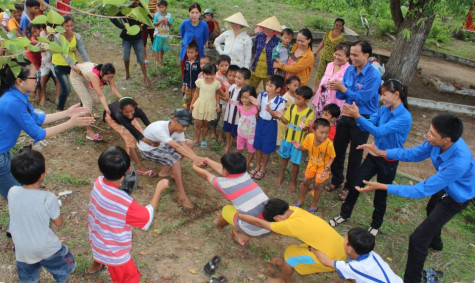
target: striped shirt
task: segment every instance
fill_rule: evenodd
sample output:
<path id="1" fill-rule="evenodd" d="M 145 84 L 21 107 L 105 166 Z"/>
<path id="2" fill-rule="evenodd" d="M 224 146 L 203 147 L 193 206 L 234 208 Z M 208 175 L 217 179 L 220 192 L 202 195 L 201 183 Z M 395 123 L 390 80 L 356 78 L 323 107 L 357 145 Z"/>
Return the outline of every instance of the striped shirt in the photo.
<path id="1" fill-rule="evenodd" d="M 229 98 L 228 102 L 226 106 L 226 110 L 224 118 L 224 121 L 228 122 L 230 124 L 234 125 L 238 125 L 239 120 L 240 116 L 239 112 L 237 108 L 238 103 L 237 99 L 241 88 L 237 88 L 236 84 L 234 84 L 230 86 L 229 91 Z"/>
<path id="2" fill-rule="evenodd" d="M 248 214 L 263 219 L 262 212 L 265 204 L 268 200 L 267 196 L 259 186 L 258 184 L 253 181 L 249 175 L 246 172 L 241 174 L 232 174 L 225 177 L 214 177 L 212 180 L 212 184 L 226 199 L 230 201 L 239 213 Z M 270 233 L 269 230 L 255 226 L 241 220 L 235 215 L 233 220 L 236 228 L 242 232 L 249 236 L 258 236 Z"/>
<path id="3" fill-rule="evenodd" d="M 148 229 L 152 223 L 154 211 L 150 204 L 145 207 L 141 206 L 131 197 L 123 191 L 118 189 L 114 184 L 104 182 L 104 176 L 96 178 L 90 199 L 88 221 L 89 219 L 89 238 L 92 248 L 94 260 L 102 264 L 114 266 L 125 264 L 131 259 L 130 252 L 132 245 L 132 226 L 138 227 L 144 230 Z"/>
<path id="4" fill-rule="evenodd" d="M 314 115 L 312 110 L 307 106 L 307 108 L 299 112 L 297 106 L 293 103 L 286 111 L 284 117 L 288 122 L 286 131 L 285 135 L 285 139 L 287 142 L 296 141 L 301 142 L 306 136 L 307 132 L 302 130 L 300 127 L 301 122 L 303 121 L 307 127 L 314 119 Z"/>
<path id="5" fill-rule="evenodd" d="M 280 111 L 284 109 L 285 109 L 285 101 L 280 95 L 276 95 L 274 99 L 270 102 L 269 99 L 268 94 L 265 92 L 261 92 L 258 97 L 257 100 L 259 101 L 260 109 L 259 116 L 263 119 L 268 121 L 277 119 L 273 118 L 266 108 L 267 104 L 269 104 L 272 111 Z"/>

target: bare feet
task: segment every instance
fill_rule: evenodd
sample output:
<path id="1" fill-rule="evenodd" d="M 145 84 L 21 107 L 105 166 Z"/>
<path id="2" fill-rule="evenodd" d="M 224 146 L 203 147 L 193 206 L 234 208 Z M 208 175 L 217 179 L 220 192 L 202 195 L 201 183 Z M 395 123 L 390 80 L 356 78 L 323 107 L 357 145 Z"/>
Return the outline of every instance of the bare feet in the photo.
<path id="1" fill-rule="evenodd" d="M 276 179 L 275 184 L 278 186 L 280 186 L 283 180 L 283 175 L 279 175 L 278 179 Z"/>
<path id="2" fill-rule="evenodd" d="M 224 227 L 220 226 L 220 223 L 219 218 L 217 218 L 213 220 L 213 224 L 217 227 L 219 231 L 223 231 L 224 229 Z"/>
<path id="3" fill-rule="evenodd" d="M 93 274 L 99 271 L 103 268 L 103 265 L 102 264 L 95 261 L 93 261 L 93 263 L 87 268 L 87 272 L 90 274 Z"/>
<path id="4" fill-rule="evenodd" d="M 127 80 L 131 78 L 130 75 L 125 75 L 123 78 L 123 80 Z"/>
<path id="5" fill-rule="evenodd" d="M 229 152 L 229 148 L 224 148 L 223 151 L 224 155 L 225 154 Z"/>
<path id="6" fill-rule="evenodd" d="M 268 263 L 272 264 L 270 265 L 281 266 L 283 263 L 283 259 L 281 258 L 273 258 L 268 261 Z"/>
<path id="7" fill-rule="evenodd" d="M 144 79 L 145 84 L 148 88 L 149 87 L 153 84 L 152 83 L 147 77 L 145 78 Z"/>
<path id="8" fill-rule="evenodd" d="M 224 138 L 221 136 L 218 137 L 218 142 L 224 142 Z"/>
<path id="9" fill-rule="evenodd" d="M 193 203 L 185 196 L 184 197 L 180 197 L 178 200 L 179 205 L 180 205 L 187 209 L 193 209 L 194 207 Z"/>
<path id="10" fill-rule="evenodd" d="M 170 168 L 166 169 L 168 168 L 163 168 L 159 173 L 159 177 L 164 178 L 170 178 L 174 179 L 173 173 L 172 172 Z"/>
<path id="11" fill-rule="evenodd" d="M 291 183 L 287 189 L 289 192 L 295 192 L 296 190 L 296 185 L 297 184 Z"/>
<path id="12" fill-rule="evenodd" d="M 216 139 L 216 135 L 217 134 L 213 133 L 211 135 L 211 140 L 215 140 Z"/>
<path id="13" fill-rule="evenodd" d="M 269 283 L 279 283 L 284 282 L 279 278 L 268 278 L 267 281 Z"/>
<path id="14" fill-rule="evenodd" d="M 231 235 L 232 239 L 240 245 L 243 246 L 249 241 L 250 237 L 238 231 L 233 229 L 231 233 Z"/>

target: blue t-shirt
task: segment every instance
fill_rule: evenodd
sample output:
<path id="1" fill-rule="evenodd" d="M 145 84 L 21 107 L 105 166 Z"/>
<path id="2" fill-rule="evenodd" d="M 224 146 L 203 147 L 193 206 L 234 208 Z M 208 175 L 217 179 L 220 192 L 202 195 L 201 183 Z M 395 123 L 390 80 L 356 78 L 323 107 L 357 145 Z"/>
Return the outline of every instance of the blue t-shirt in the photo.
<path id="1" fill-rule="evenodd" d="M 208 41 L 209 35 L 209 31 L 208 26 L 206 22 L 200 20 L 197 26 L 192 26 L 190 18 L 181 23 L 180 28 L 180 36 L 182 39 L 182 43 L 180 53 L 180 60 L 184 60 L 186 53 L 186 48 L 188 44 L 195 40 L 198 46 L 199 57 L 204 57 L 204 44 Z"/>
<path id="2" fill-rule="evenodd" d="M 28 39 L 31 35 L 28 29 L 28 26 L 30 22 L 30 20 L 26 14 L 24 12 L 21 17 L 19 25 L 20 25 L 19 30 L 20 34 L 22 34 L 23 30 L 26 30 Z"/>

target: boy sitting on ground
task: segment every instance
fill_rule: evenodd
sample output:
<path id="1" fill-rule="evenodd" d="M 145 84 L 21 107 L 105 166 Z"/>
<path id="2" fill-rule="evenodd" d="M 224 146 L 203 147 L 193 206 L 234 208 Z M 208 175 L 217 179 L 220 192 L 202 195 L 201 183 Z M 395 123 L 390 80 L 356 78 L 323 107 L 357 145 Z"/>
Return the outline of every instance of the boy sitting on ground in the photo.
<path id="1" fill-rule="evenodd" d="M 238 230 L 232 230 L 232 237 L 234 241 L 243 246 L 249 241 L 250 237 L 260 236 L 271 232 L 270 231 L 250 224 L 237 218 L 237 213 L 243 213 L 252 215 L 262 219 L 262 212 L 264 205 L 268 200 L 267 196 L 259 186 L 258 184 L 253 181 L 246 171 L 246 159 L 241 153 L 227 153 L 221 157 L 221 164 L 208 158 L 206 160 L 207 165 L 223 177 L 217 177 L 206 170 L 193 165 L 194 171 L 203 178 L 205 179 L 227 199 L 232 202 L 232 205 L 227 205 L 223 207 L 222 211 L 213 222 L 220 229 L 230 224 Z"/>
<path id="2" fill-rule="evenodd" d="M 89 213 L 89 240 L 91 244 L 94 262 L 88 269 L 88 273 L 94 273 L 102 269 L 103 265 L 107 266 L 113 282 L 140 282 L 140 274 L 131 257 L 130 252 L 132 245 L 132 227 L 137 227 L 147 231 L 150 226 L 162 192 L 168 188 L 168 180 L 163 179 L 157 183 L 153 197 L 147 206 L 141 206 L 130 196 L 119 188 L 126 172 L 130 167 L 130 157 L 122 147 L 112 146 L 105 150 L 98 159 L 98 166 L 103 175 L 96 179 L 90 196 Z"/>
<path id="3" fill-rule="evenodd" d="M 15 245 L 15 253 L 17 269 L 20 282 L 39 282 L 41 267 L 45 267 L 53 276 L 57 282 L 66 282 L 75 269 L 77 264 L 66 245 L 62 244 L 60 240 L 49 227 L 50 219 L 58 228 L 64 224 L 57 197 L 54 193 L 39 189 L 46 175 L 45 160 L 40 152 L 32 150 L 26 150 L 14 157 L 11 163 L 11 171 L 14 178 L 20 182 L 23 186 L 13 186 L 8 192 L 8 203 L 10 218 L 9 229 Z"/>
<path id="4" fill-rule="evenodd" d="M 364 229 L 359 227 L 356 227 L 349 230 L 347 235 L 344 240 L 344 248 L 345 252 L 348 257 L 348 262 L 341 260 L 333 260 L 324 253 L 313 248 L 312 250 L 320 262 L 327 267 L 334 267 L 343 279 L 352 279 L 356 281 L 356 283 L 373 282 L 394 282 L 396 283 L 403 282 L 401 278 L 394 273 L 389 266 L 378 254 L 373 251 L 375 244 L 375 237 L 371 233 Z"/>

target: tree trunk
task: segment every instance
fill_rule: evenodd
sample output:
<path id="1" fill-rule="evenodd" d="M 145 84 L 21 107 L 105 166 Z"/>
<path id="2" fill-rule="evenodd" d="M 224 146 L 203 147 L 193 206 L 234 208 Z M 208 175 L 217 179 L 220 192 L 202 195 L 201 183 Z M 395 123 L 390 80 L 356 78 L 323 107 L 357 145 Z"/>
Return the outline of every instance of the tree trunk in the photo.
<path id="1" fill-rule="evenodd" d="M 421 52 L 434 20 L 435 14 L 429 7 L 436 1 L 432 0 L 426 0 L 424 1 L 420 1 L 416 4 L 411 3 L 409 10 L 405 18 L 398 28 L 398 33 L 397 38 L 392 50 L 391 56 L 386 66 L 386 71 L 384 75 L 384 79 L 395 78 L 407 85 L 411 82 L 413 76 L 416 72 Z"/>

